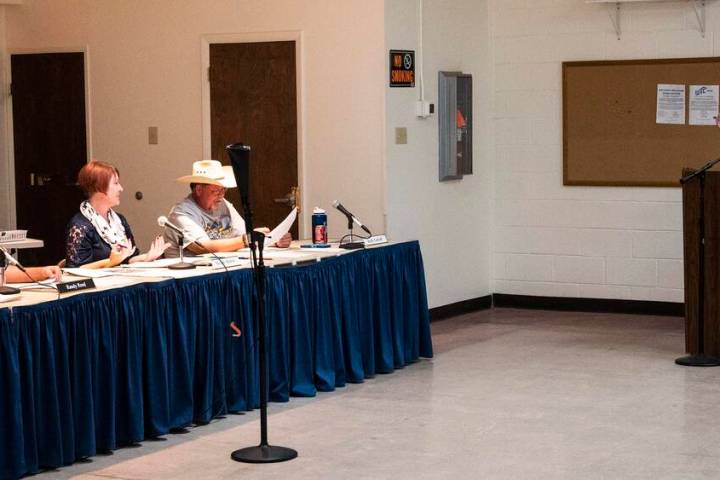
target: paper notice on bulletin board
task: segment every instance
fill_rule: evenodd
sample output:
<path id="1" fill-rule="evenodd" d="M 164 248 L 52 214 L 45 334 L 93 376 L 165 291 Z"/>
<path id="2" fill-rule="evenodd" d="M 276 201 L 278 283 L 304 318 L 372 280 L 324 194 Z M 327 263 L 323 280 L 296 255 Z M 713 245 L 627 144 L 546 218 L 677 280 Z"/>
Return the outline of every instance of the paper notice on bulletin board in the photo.
<path id="1" fill-rule="evenodd" d="M 716 125 L 715 118 L 718 114 L 719 85 L 691 85 L 689 89 L 689 125 Z"/>
<path id="2" fill-rule="evenodd" d="M 665 84 L 657 84 L 657 97 L 656 120 L 657 124 L 685 124 L 685 85 Z"/>

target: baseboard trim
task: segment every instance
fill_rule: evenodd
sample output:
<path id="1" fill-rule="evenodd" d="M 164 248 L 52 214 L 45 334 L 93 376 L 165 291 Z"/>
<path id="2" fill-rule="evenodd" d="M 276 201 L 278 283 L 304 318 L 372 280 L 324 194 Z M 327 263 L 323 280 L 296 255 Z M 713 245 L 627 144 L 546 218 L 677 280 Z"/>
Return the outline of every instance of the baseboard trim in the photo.
<path id="1" fill-rule="evenodd" d="M 684 317 L 684 303 L 652 301 L 559 297 L 534 296 L 503 294 L 495 294 L 483 296 L 429 309 L 431 321 L 441 320 L 468 313 L 489 309 L 494 307 L 509 308 L 588 312 L 597 313 L 617 313 Z"/>
<path id="2" fill-rule="evenodd" d="M 492 294 L 493 304 L 496 307 L 551 310 L 605 313 L 618 313 L 684 317 L 684 303 L 653 301 L 580 298 L 535 296 L 502 294 Z"/>
<path id="3" fill-rule="evenodd" d="M 487 295 L 487 296 L 470 299 L 430 309 L 430 320 L 432 321 L 441 320 L 463 314 L 492 308 L 493 304 L 493 295 Z"/>

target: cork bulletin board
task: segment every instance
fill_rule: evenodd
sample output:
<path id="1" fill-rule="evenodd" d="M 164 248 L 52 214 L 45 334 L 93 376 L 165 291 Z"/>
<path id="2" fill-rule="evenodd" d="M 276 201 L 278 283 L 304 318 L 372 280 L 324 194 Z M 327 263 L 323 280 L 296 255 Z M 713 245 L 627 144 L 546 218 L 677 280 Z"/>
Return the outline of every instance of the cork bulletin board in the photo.
<path id="1" fill-rule="evenodd" d="M 720 84 L 720 57 L 697 58 L 614 61 L 563 62 L 563 185 L 614 186 L 651 186 L 678 187 L 683 167 L 696 168 L 720 156 L 720 130 L 715 126 L 687 124 L 688 109 L 686 92 L 686 123 L 681 125 L 656 124 L 657 84 L 712 85 Z"/>

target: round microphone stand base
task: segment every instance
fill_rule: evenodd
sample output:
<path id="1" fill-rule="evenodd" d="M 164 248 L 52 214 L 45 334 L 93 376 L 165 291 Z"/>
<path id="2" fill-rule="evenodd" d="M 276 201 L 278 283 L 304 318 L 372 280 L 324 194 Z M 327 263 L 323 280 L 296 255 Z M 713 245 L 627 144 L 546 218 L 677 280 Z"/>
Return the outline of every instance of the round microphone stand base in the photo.
<path id="1" fill-rule="evenodd" d="M 350 219 L 348 225 L 350 233 L 342 237 L 339 243 L 339 248 L 348 250 L 361 249 L 365 248 L 365 244 L 359 236 L 353 234 L 353 223 Z M 355 241 L 355 239 L 360 239 L 360 241 Z"/>
<path id="2" fill-rule="evenodd" d="M 186 247 L 183 234 L 179 234 L 179 239 L 178 243 L 179 247 L 179 262 L 175 264 L 169 265 L 167 268 L 174 270 L 184 270 L 195 269 L 196 265 L 192 263 L 185 262 L 184 259 L 183 252 Z"/>
<path id="3" fill-rule="evenodd" d="M 166 268 L 176 270 L 182 270 L 195 269 L 196 265 L 191 263 L 183 262 L 178 262 L 178 263 L 170 265 Z"/>
<path id="4" fill-rule="evenodd" d="M 720 358 L 709 356 L 702 354 L 698 354 L 677 358 L 675 361 L 676 364 L 683 366 L 705 367 L 709 367 L 720 366 Z"/>
<path id="5" fill-rule="evenodd" d="M 4 286 L 0 286 L 0 295 L 15 295 L 21 293 L 21 290 L 13 287 Z"/>
<path id="6" fill-rule="evenodd" d="M 296 450 L 289 448 L 280 446 L 258 445 L 259 446 L 248 447 L 237 450 L 231 454 L 231 458 L 236 461 L 246 463 L 274 463 L 287 461 L 296 458 L 298 454 Z"/>

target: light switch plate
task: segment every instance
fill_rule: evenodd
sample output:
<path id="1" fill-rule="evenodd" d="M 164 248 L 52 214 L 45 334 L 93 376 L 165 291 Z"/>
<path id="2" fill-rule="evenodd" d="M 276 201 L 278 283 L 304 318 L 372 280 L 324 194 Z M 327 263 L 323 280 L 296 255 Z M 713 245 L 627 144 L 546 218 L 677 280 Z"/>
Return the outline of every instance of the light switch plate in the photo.
<path id="1" fill-rule="evenodd" d="M 148 127 L 148 140 L 149 144 L 154 145 L 158 144 L 158 127 L 156 126 L 152 126 Z"/>
<path id="2" fill-rule="evenodd" d="M 407 128 L 405 127 L 396 127 L 395 130 L 395 144 L 407 144 Z"/>

